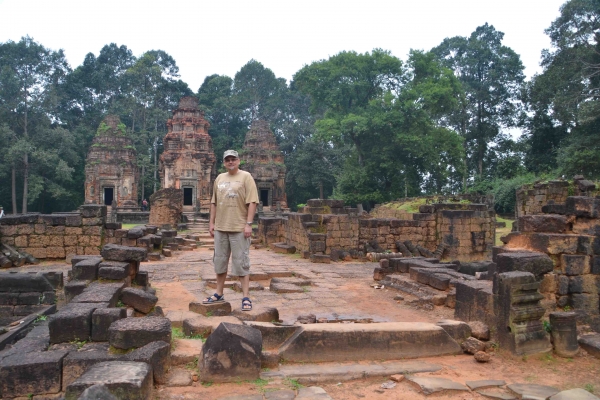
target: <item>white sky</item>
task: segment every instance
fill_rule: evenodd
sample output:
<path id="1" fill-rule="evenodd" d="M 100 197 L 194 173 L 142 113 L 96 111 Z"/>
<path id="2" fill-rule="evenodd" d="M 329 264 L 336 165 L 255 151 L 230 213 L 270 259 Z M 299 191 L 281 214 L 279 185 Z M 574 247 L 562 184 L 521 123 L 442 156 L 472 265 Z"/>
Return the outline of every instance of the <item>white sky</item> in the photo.
<path id="1" fill-rule="evenodd" d="M 567 0 L 371 0 L 367 1 L 309 0 L 296 1 L 286 0 L 170 0 L 0 0 L 0 42 L 17 41 L 27 34 L 46 47 L 56 50 L 63 48 L 73 69 L 81 64 L 86 54 L 91 52 L 97 55 L 103 46 L 112 42 L 127 46 L 137 56 L 154 49 L 164 50 L 174 58 L 180 69 L 181 77 L 195 93 L 206 76 L 215 73 L 232 77 L 247 62 L 253 58 L 272 70 L 276 76 L 288 79 L 304 65 L 330 56 L 344 50 L 363 52 L 382 47 L 405 61 L 410 48 L 428 50 L 447 37 L 468 35 L 486 21 L 505 34 L 504 43 L 519 54 L 526 68 L 527 78 L 540 71 L 539 63 L 541 50 L 551 45 L 544 31 L 559 14 L 559 7 Z"/>

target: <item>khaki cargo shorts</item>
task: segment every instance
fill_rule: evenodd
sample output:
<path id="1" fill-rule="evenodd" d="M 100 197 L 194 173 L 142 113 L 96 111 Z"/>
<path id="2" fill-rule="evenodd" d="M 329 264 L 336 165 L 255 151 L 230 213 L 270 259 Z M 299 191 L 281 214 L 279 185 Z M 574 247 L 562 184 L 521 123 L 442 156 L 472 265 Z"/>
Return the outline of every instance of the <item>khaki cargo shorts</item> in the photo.
<path id="1" fill-rule="evenodd" d="M 214 253 L 213 262 L 216 275 L 228 272 L 228 266 L 230 255 L 232 260 L 232 268 L 231 275 L 236 276 L 247 276 L 250 272 L 249 250 L 251 241 L 251 237 L 245 238 L 243 232 L 225 232 L 214 230 Z"/>

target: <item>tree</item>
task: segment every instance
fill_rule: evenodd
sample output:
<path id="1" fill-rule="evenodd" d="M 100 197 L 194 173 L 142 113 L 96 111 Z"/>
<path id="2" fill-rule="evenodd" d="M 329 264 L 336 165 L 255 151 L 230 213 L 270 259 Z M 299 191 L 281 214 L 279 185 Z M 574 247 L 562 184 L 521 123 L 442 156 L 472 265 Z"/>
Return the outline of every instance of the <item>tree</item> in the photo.
<path id="1" fill-rule="evenodd" d="M 467 153 L 472 161 L 472 167 L 476 170 L 479 177 L 483 179 L 486 168 L 485 159 L 493 148 L 489 145 L 495 142 L 504 128 L 514 127 L 518 124 L 522 107 L 520 95 L 524 80 L 523 67 L 519 55 L 502 44 L 504 34 L 487 23 L 477 28 L 469 37 L 459 37 L 447 38 L 438 46 L 432 50 L 444 63 L 447 67 L 452 69 L 463 85 L 466 94 L 464 108 L 459 110 L 456 116 L 452 119 L 454 128 L 464 136 Z"/>
<path id="2" fill-rule="evenodd" d="M 552 48 L 542 52 L 543 73 L 534 77 L 528 91 L 529 105 L 534 114 L 528 121 L 528 144 L 530 148 L 526 162 L 532 172 L 548 171 L 554 168 L 561 174 L 585 174 L 588 178 L 600 177 L 599 157 L 597 133 L 600 110 L 600 0 L 570 0 L 561 6 L 561 14 L 546 31 L 551 40 Z"/>
<path id="3" fill-rule="evenodd" d="M 62 84 L 66 75 L 70 70 L 62 50 L 54 51 L 47 49 L 29 37 L 24 37 L 18 42 L 8 41 L 0 46 L 0 98 L 0 103 L 4 109 L 3 114 L 7 116 L 12 130 L 20 136 L 18 140 L 20 151 L 22 155 L 20 168 L 23 180 L 22 213 L 27 213 L 29 182 L 30 156 L 34 149 L 31 144 L 31 136 L 39 133 L 38 128 L 48 123 L 48 115 L 57 105 L 56 93 L 58 85 Z M 16 193 L 14 189 L 16 185 L 16 170 L 19 166 L 13 163 L 12 180 L 12 186 L 13 212 L 16 212 Z"/>

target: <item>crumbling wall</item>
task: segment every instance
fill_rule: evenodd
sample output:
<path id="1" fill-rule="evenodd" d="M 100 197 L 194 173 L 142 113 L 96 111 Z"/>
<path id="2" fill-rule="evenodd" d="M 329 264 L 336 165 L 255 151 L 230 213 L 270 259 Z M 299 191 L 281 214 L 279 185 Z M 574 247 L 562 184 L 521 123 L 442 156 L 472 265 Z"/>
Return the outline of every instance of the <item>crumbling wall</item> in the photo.
<path id="1" fill-rule="evenodd" d="M 8 215 L 0 219 L 0 241 L 21 251 L 27 252 L 37 259 L 54 259 L 65 258 L 68 254 L 87 255 L 99 255 L 101 247 L 104 243 L 106 215 L 106 206 L 88 204 L 82 206 L 79 212 L 59 214 L 45 214 L 33 213 L 18 215 Z"/>
<path id="2" fill-rule="evenodd" d="M 540 272 L 532 271 L 541 282 L 540 290 L 546 296 L 544 301 L 547 312 L 572 308 L 577 313 L 579 322 L 589 323 L 596 328 L 600 327 L 600 281 L 597 277 L 600 273 L 600 199 L 595 197 L 579 196 L 569 196 L 563 204 L 549 204 L 541 208 L 544 214 L 520 216 L 518 220 L 519 231 L 511 233 L 500 239 L 506 244 L 500 251 L 509 251 L 514 252 L 525 251 L 541 253 L 550 260 L 538 268 Z"/>
<path id="3" fill-rule="evenodd" d="M 358 216 L 355 209 L 345 208 L 341 200 L 310 200 L 302 213 L 287 213 L 278 218 L 259 218 L 259 237 L 264 244 L 284 242 L 300 251 L 308 251 L 312 254 L 330 254 L 332 249 L 361 251 L 369 243 L 376 240 L 383 250 L 397 251 L 395 242 L 409 240 L 433 252 L 442 242 L 447 244 L 447 252 L 443 257 L 462 260 L 483 259 L 490 257 L 495 238 L 495 214 L 488 204 L 472 204 L 450 203 L 424 205 L 420 207 L 420 213 L 412 214 L 412 220 L 369 218 Z"/>
<path id="4" fill-rule="evenodd" d="M 595 184 L 579 175 L 574 177 L 572 182 L 561 180 L 555 180 L 547 182 L 540 182 L 533 184 L 523 186 L 516 190 L 515 218 L 527 215 L 535 215 L 543 213 L 542 208 L 547 205 L 558 204 L 564 204 L 568 196 L 594 196 L 599 194 Z"/>

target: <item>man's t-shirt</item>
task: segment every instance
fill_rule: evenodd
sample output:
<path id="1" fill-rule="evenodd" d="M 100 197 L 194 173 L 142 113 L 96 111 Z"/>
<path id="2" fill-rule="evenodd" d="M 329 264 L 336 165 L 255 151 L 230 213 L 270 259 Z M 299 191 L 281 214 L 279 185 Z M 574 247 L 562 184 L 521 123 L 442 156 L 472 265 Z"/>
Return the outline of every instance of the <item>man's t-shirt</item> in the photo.
<path id="1" fill-rule="evenodd" d="M 246 224 L 249 203 L 258 203 L 258 195 L 256 185 L 250 173 L 240 170 L 233 176 L 227 172 L 217 176 L 214 185 L 211 203 L 216 204 L 215 230 L 229 232 L 243 232 Z"/>

